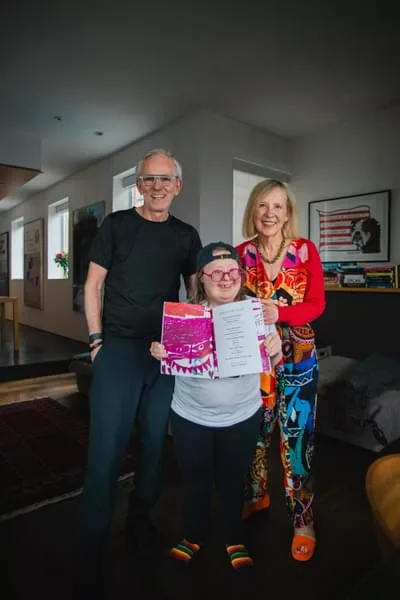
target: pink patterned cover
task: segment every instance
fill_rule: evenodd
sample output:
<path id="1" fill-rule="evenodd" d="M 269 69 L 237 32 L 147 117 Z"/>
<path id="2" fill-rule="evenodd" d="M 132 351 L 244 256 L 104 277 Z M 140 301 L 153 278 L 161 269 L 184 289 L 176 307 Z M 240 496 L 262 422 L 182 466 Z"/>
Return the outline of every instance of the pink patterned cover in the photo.
<path id="1" fill-rule="evenodd" d="M 161 373 L 170 375 L 197 376 L 215 378 L 216 359 L 211 310 L 205 306 L 186 303 L 165 302 L 164 306 L 161 343 L 163 343 L 168 353 L 168 358 L 161 360 Z"/>
<path id="2" fill-rule="evenodd" d="M 161 373 L 166 375 L 193 376 L 205 378 L 218 378 L 218 363 L 215 345 L 212 310 L 206 306 L 186 303 L 164 302 L 161 343 L 165 346 L 169 356 L 161 361 Z M 263 371 L 269 372 L 271 368 L 270 360 L 264 346 L 265 334 L 261 304 L 258 299 L 251 298 L 255 312 L 256 328 L 258 336 L 260 353 Z"/>

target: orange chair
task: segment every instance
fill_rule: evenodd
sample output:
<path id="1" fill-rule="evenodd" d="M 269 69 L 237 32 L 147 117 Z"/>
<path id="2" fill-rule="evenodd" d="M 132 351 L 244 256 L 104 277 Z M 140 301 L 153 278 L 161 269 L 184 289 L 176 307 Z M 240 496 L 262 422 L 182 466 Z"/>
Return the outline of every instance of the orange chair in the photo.
<path id="1" fill-rule="evenodd" d="M 383 557 L 388 558 L 395 553 L 400 551 L 400 454 L 390 454 L 377 459 L 371 464 L 367 471 L 365 483 L 367 495 L 374 520 L 378 543 Z"/>

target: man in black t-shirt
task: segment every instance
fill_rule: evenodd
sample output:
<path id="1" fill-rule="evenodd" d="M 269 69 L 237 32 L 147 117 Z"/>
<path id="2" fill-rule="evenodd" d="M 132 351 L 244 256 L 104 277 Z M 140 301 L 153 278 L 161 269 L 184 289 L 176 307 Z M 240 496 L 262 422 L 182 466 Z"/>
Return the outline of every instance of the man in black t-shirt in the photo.
<path id="1" fill-rule="evenodd" d="M 163 150 L 153 150 L 137 166 L 137 186 L 144 199 L 143 206 L 107 215 L 93 243 L 85 289 L 85 313 L 88 326 L 93 375 L 90 396 L 90 439 L 87 470 L 83 490 L 81 518 L 81 551 L 97 557 L 106 539 L 113 514 L 117 481 L 122 461 L 135 421 L 138 425 L 140 449 L 129 509 L 127 528 L 139 552 L 147 553 L 156 548 L 158 536 L 149 516 L 161 492 L 163 454 L 166 438 L 174 381 L 173 377 L 161 375 L 159 363 L 150 356 L 149 348 L 152 341 L 160 339 L 163 301 L 178 301 L 181 275 L 184 279 L 189 297 L 196 266 L 196 256 L 201 246 L 200 238 L 195 228 L 171 215 L 169 211 L 173 199 L 179 194 L 182 184 L 182 169 L 171 154 Z"/>

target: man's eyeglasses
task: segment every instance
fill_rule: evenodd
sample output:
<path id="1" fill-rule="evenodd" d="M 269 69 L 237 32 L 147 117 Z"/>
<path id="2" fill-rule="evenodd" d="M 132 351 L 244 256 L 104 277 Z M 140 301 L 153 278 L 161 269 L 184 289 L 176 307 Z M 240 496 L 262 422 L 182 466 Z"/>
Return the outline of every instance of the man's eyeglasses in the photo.
<path id="1" fill-rule="evenodd" d="M 241 268 L 232 268 L 228 270 L 216 269 L 211 272 L 212 273 L 207 273 L 203 270 L 203 274 L 209 276 L 213 282 L 222 282 L 227 274 L 229 279 L 233 281 L 236 281 L 241 278 Z"/>
<path id="2" fill-rule="evenodd" d="M 145 175 L 143 176 L 139 176 L 137 179 L 141 182 L 144 187 L 149 188 L 153 186 L 156 182 L 165 187 L 169 187 L 173 185 L 173 184 L 178 178 L 178 176 L 160 175 Z"/>

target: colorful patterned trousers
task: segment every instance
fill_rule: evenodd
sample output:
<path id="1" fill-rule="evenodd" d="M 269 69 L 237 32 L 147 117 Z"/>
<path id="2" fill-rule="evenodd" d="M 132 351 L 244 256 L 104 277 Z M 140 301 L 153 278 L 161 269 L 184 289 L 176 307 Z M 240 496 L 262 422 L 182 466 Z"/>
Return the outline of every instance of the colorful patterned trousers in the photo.
<path id="1" fill-rule="evenodd" d="M 313 522 L 312 505 L 313 498 L 311 469 L 314 446 L 314 432 L 316 409 L 316 402 L 319 367 L 316 356 L 312 355 L 307 359 L 297 363 L 287 362 L 276 367 L 275 377 L 261 375 L 261 382 L 264 404 L 264 413 L 254 458 L 245 483 L 245 503 L 243 515 L 247 516 L 253 512 L 269 506 L 268 481 L 268 458 L 272 434 L 277 422 L 280 429 L 280 451 L 284 472 L 284 483 L 286 502 L 292 524 L 296 528 L 303 527 Z"/>

